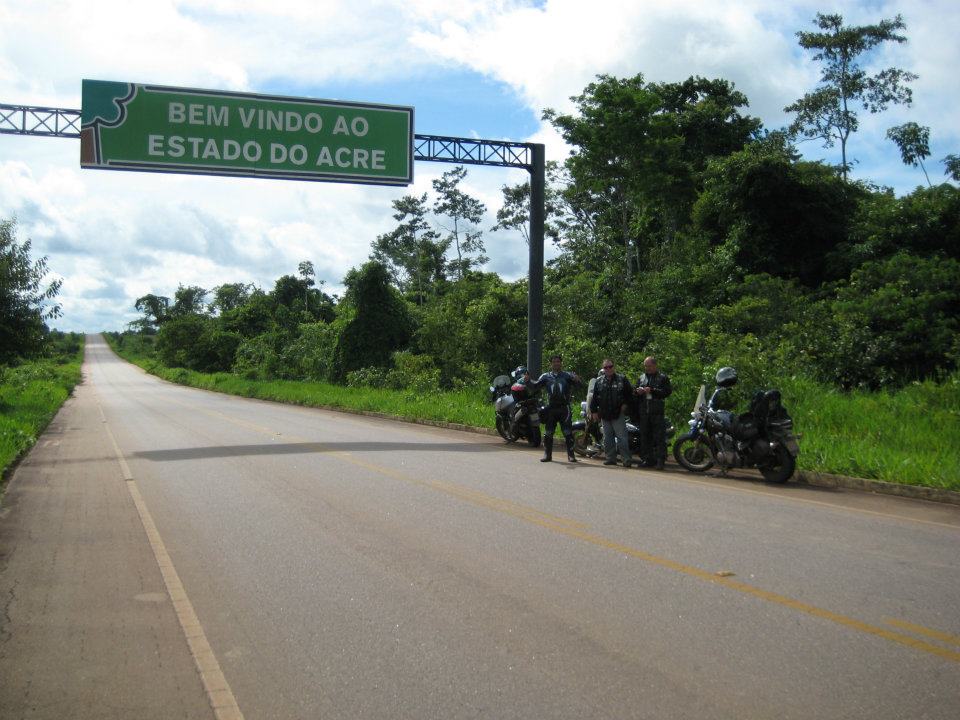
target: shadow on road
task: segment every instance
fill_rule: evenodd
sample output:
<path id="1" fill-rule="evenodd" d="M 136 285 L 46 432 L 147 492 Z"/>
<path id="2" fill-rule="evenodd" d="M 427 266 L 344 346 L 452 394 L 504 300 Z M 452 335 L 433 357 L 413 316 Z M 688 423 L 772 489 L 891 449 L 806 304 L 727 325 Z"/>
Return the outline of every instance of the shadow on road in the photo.
<path id="1" fill-rule="evenodd" d="M 282 443 L 185 448 L 134 452 L 131 456 L 159 462 L 226 457 L 236 457 L 262 455 L 314 454 L 321 453 L 362 451 L 375 452 L 486 452 L 500 450 L 508 446 L 504 445 L 477 443 L 420 443 L 364 441 L 326 442 Z"/>

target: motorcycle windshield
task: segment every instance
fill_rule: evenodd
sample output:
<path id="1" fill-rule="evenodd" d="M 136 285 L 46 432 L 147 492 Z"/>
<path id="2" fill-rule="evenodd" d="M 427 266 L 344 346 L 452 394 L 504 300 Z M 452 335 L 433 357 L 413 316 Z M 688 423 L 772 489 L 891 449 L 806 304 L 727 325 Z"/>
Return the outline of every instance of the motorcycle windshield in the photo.
<path id="1" fill-rule="evenodd" d="M 705 385 L 701 385 L 699 391 L 696 401 L 695 400 L 694 413 L 700 411 L 704 407 L 706 403 L 706 399 L 705 395 L 706 387 Z"/>

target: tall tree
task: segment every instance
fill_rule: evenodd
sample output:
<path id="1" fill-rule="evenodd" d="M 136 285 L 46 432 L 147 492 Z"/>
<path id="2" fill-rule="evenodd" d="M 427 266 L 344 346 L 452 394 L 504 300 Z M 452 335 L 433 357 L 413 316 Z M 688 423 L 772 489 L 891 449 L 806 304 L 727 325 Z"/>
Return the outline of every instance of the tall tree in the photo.
<path id="1" fill-rule="evenodd" d="M 379 236 L 374 242 L 371 258 L 383 264 L 388 268 L 395 283 L 403 292 L 415 294 L 418 304 L 422 305 L 429 289 L 445 277 L 443 257 L 449 246 L 449 240 L 441 241 L 439 233 L 433 229 L 427 219 L 427 193 L 419 197 L 408 195 L 392 202 L 394 217 L 400 224 L 390 232 Z"/>
<path id="2" fill-rule="evenodd" d="M 352 269 L 343 280 L 347 290 L 344 298 L 342 319 L 336 320 L 340 327 L 334 350 L 333 373 L 338 380 L 345 379 L 347 372 L 370 366 L 385 367 L 389 364 L 392 352 L 406 347 L 413 333 L 413 323 L 407 304 L 391 284 L 388 271 L 381 263 L 370 261 L 358 269 Z"/>
<path id="3" fill-rule="evenodd" d="M 184 286 L 180 284 L 175 292 L 173 305 L 168 314 L 173 317 L 181 317 L 185 315 L 196 314 L 203 314 L 205 307 L 205 299 L 209 291 L 199 286 Z"/>
<path id="4" fill-rule="evenodd" d="M 924 173 L 929 186 L 933 187 L 922 160 L 930 155 L 929 144 L 929 128 L 913 122 L 909 122 L 902 125 L 890 128 L 887 132 L 887 138 L 893 141 L 900 151 L 903 162 L 912 167 L 919 166 Z"/>
<path id="5" fill-rule="evenodd" d="M 31 260 L 31 241 L 27 239 L 21 243 L 16 238 L 16 220 L 0 220 L 0 364 L 8 363 L 18 356 L 31 356 L 41 351 L 47 332 L 46 320 L 57 318 L 61 313 L 61 306 L 53 301 L 61 289 L 62 280 L 58 279 L 46 282 L 48 271 L 47 258 L 43 257 L 35 261 Z"/>
<path id="6" fill-rule="evenodd" d="M 530 180 L 513 186 L 502 185 L 503 204 L 496 214 L 497 222 L 491 229 L 492 231 L 511 230 L 520 232 L 529 246 L 530 204 Z M 545 170 L 546 180 L 544 196 L 545 214 L 544 235 L 555 242 L 559 242 L 562 230 L 566 226 L 565 207 L 559 186 L 560 166 L 556 161 L 547 161 Z"/>
<path id="7" fill-rule="evenodd" d="M 304 260 L 299 263 L 298 268 L 298 273 L 305 286 L 304 295 L 304 308 L 309 311 L 309 288 L 314 286 L 314 282 L 315 270 L 312 262 L 308 260 Z"/>
<path id="8" fill-rule="evenodd" d="M 891 104 L 911 105 L 912 93 L 908 83 L 917 79 L 917 75 L 893 66 L 869 76 L 859 63 L 870 51 L 885 42 L 904 43 L 907 37 L 897 32 L 907 28 L 900 14 L 892 20 L 885 19 L 876 25 L 844 26 L 842 15 L 818 13 L 814 21 L 822 32 L 798 32 L 799 44 L 805 49 L 817 51 L 813 58 L 822 65 L 820 86 L 784 109 L 797 115 L 790 127 L 790 132 L 812 139 L 821 139 L 828 148 L 839 142 L 841 147 L 841 172 L 846 180 L 850 167 L 847 148 L 849 138 L 860 126 L 855 106 L 861 106 L 872 114 L 884 111 Z"/>
<path id="9" fill-rule="evenodd" d="M 956 154 L 949 154 L 941 161 L 945 166 L 945 174 L 952 178 L 956 182 L 960 182 L 960 155 Z"/>
<path id="10" fill-rule="evenodd" d="M 468 173 L 463 166 L 458 166 L 444 173 L 441 178 L 433 181 L 432 185 L 438 196 L 433 209 L 436 214 L 449 219 L 453 226 L 445 228 L 449 231 L 446 240 L 456 249 L 457 259 L 451 262 L 459 280 L 463 277 L 464 273 L 472 268 L 480 266 L 489 259 L 484 255 L 485 248 L 482 238 L 482 232 L 477 226 L 486 210 L 485 204 L 462 191 L 459 187 Z"/>
<path id="11" fill-rule="evenodd" d="M 759 129 L 761 122 L 739 112 L 748 100 L 727 81 L 693 77 L 681 83 L 646 83 L 642 74 L 624 80 L 603 74 L 572 99 L 578 111 L 576 115 L 562 115 L 548 108 L 542 116 L 556 127 L 573 150 L 565 163 L 573 183 L 563 192 L 575 215 L 589 220 L 601 249 L 623 248 L 621 259 L 628 277 L 632 266 L 639 267 L 656 243 L 670 240 L 687 218 L 709 158 L 741 149 Z"/>
<path id="12" fill-rule="evenodd" d="M 253 284 L 241 283 L 225 283 L 214 288 L 213 293 L 213 299 L 208 308 L 211 313 L 221 314 L 234 310 L 246 303 L 249 299 L 254 288 Z"/>
<path id="13" fill-rule="evenodd" d="M 138 325 L 146 331 L 158 329 L 168 317 L 169 313 L 170 299 L 165 296 L 160 296 L 153 294 L 147 294 L 135 300 L 135 308 L 144 314 L 144 318 L 140 321 L 138 321 Z"/>

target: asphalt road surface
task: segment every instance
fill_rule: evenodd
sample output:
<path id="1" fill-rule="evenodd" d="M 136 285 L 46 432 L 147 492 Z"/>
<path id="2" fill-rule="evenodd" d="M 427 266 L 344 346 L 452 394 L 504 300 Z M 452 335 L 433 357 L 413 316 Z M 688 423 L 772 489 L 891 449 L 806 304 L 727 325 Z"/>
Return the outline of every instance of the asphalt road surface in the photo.
<path id="1" fill-rule="evenodd" d="M 691 475 L 673 467 L 662 473 L 602 467 L 598 462 L 540 464 L 538 452 L 489 437 L 219 395 L 166 384 L 117 359 L 97 335 L 88 338 L 85 381 L 18 469 L 0 506 L 0 718 L 526 718 L 959 718 L 960 712 L 960 508 L 900 499 Z"/>

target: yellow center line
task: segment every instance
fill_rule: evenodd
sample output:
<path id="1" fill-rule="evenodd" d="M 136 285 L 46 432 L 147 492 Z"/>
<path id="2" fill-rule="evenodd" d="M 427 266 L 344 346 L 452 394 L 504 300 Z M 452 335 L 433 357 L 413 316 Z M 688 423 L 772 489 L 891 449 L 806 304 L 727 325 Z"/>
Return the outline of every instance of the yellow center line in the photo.
<path id="1" fill-rule="evenodd" d="M 942 642 L 955 645 L 960 646 L 960 637 L 907 622 L 894 619 L 887 619 L 885 622 L 890 625 L 911 632 L 933 638 Z"/>
<path id="2" fill-rule="evenodd" d="M 589 525 L 573 520 L 558 517 L 446 481 L 428 481 L 410 476 L 393 469 L 355 457 L 349 452 L 332 449 L 325 454 L 388 477 L 412 484 L 437 490 L 479 506 L 491 509 L 566 536 L 665 568 L 769 602 L 838 624 L 845 627 L 949 660 L 960 663 L 960 653 L 937 646 L 918 639 L 877 626 L 711 572 L 652 554 L 588 532 Z M 190 408 L 272 437 L 280 434 L 272 430 L 235 419 L 225 414 L 191 406 Z M 293 442 L 314 442 L 307 439 L 293 435 L 286 435 Z"/>

